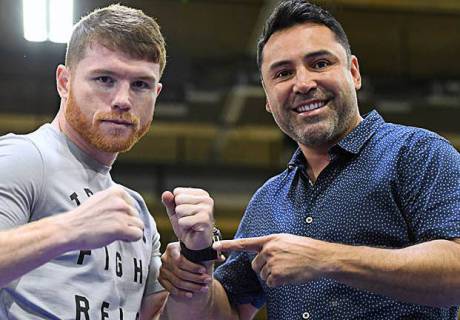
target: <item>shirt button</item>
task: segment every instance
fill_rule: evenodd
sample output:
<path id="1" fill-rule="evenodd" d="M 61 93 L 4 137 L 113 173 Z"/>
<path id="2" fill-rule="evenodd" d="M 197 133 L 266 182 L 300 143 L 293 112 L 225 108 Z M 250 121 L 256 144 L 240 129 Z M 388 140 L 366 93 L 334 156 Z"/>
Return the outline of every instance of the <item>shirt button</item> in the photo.
<path id="1" fill-rule="evenodd" d="M 308 224 L 311 224 L 313 221 L 313 217 L 309 216 L 305 218 L 305 222 Z"/>
<path id="2" fill-rule="evenodd" d="M 307 312 L 305 312 L 302 314 L 302 318 L 305 319 L 309 319 L 310 318 L 310 314 Z"/>

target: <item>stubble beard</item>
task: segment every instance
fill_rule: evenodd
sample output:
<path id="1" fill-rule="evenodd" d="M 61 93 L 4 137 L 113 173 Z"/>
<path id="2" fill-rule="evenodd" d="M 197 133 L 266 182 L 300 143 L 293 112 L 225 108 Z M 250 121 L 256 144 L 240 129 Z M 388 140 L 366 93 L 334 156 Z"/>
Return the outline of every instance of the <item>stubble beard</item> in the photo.
<path id="1" fill-rule="evenodd" d="M 70 125 L 84 140 L 95 148 L 101 151 L 111 153 L 117 153 L 129 151 L 149 130 L 152 121 L 151 118 L 148 122 L 141 126 L 139 117 L 135 116 L 130 113 L 98 112 L 95 114 L 94 121 L 85 116 L 75 99 L 75 98 L 70 90 L 66 107 L 65 118 Z M 109 134 L 103 132 L 99 127 L 101 119 L 117 119 L 129 121 L 133 123 L 132 132 L 126 138 L 122 134 L 122 129 L 116 129 L 110 130 Z"/>
<path id="2" fill-rule="evenodd" d="M 329 114 L 326 118 L 322 115 L 306 119 L 301 123 L 296 120 L 294 115 L 289 113 L 293 111 L 286 111 L 288 115 L 285 119 L 275 119 L 279 127 L 291 138 L 298 143 L 311 148 L 321 147 L 326 145 L 331 146 L 337 143 L 345 135 L 352 125 L 354 115 L 354 108 L 349 97 L 342 101 L 342 105 L 337 106 L 334 102 L 333 96 L 327 95 L 332 98 L 324 108 L 329 108 Z M 291 110 L 289 106 L 284 106 L 282 110 Z"/>

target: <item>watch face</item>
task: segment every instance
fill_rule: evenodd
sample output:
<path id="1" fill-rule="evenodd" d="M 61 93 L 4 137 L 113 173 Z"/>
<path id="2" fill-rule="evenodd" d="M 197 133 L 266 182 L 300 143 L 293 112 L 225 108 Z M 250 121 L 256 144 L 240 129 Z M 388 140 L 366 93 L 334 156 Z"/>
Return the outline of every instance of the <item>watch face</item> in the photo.
<path id="1" fill-rule="evenodd" d="M 214 227 L 213 231 L 213 235 L 212 239 L 214 243 L 215 242 L 222 240 L 222 238 L 221 231 L 216 227 Z"/>

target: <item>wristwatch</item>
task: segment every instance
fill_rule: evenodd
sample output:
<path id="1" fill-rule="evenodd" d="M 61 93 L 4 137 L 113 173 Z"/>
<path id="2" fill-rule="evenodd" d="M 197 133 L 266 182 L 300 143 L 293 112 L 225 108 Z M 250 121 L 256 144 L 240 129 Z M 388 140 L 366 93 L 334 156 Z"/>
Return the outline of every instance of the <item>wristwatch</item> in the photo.
<path id="1" fill-rule="evenodd" d="M 194 250 L 188 249 L 182 241 L 180 241 L 181 253 L 184 257 L 188 260 L 192 262 L 201 262 L 205 261 L 216 260 L 221 253 L 212 248 L 212 243 L 209 247 L 199 250 Z M 220 230 L 216 227 L 213 227 L 212 242 L 213 243 L 222 239 Z"/>

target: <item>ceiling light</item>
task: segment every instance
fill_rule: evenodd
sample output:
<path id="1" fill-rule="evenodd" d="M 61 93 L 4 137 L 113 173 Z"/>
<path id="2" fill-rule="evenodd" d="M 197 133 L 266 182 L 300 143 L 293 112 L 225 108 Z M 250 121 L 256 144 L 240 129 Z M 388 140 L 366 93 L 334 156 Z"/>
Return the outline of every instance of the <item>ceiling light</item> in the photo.
<path id="1" fill-rule="evenodd" d="M 47 38 L 47 0 L 23 0 L 23 16 L 24 34 L 24 38 L 29 41 L 45 41 Z"/>
<path id="2" fill-rule="evenodd" d="M 73 0 L 23 0 L 24 39 L 31 41 L 44 41 L 48 40 L 59 43 L 66 43 L 69 39 L 72 31 L 73 21 Z"/>
<path id="3" fill-rule="evenodd" d="M 66 43 L 69 39 L 72 31 L 73 23 L 73 0 L 49 0 L 49 30 L 48 37 L 50 41 L 60 43 Z"/>

